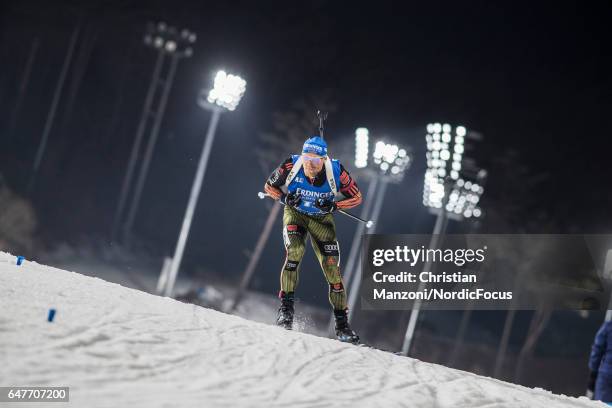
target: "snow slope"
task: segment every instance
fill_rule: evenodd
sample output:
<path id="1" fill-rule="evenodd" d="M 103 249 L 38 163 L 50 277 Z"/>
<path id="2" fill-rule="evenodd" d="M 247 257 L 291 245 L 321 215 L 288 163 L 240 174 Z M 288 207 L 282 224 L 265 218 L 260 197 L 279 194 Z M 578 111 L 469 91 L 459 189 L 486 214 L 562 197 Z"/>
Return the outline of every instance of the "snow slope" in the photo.
<path id="1" fill-rule="evenodd" d="M 52 407 L 339 407 L 568 407 L 604 407 L 601 403 L 555 395 L 546 391 L 527 388 L 415 360 L 297 332 L 288 332 L 275 327 L 141 292 L 97 279 L 29 262 L 16 266 L 14 256 L 0 252 L 0 386 L 70 386 L 71 403 L 52 403 Z M 49 324 L 46 319 L 49 308 L 57 309 L 55 321 Z M 26 407 L 27 403 L 4 404 L 0 406 Z M 29 404 L 38 407 L 49 404 Z"/>

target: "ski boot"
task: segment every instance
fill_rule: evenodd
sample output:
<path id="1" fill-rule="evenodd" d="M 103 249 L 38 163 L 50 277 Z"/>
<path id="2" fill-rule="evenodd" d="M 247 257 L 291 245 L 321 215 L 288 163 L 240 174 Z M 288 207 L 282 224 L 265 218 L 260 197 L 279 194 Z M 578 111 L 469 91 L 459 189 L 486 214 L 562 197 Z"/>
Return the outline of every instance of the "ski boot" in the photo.
<path id="1" fill-rule="evenodd" d="M 346 342 L 354 344 L 359 344 L 359 337 L 350 327 L 348 320 L 347 309 L 343 310 L 334 310 L 335 326 L 335 331 L 337 339 L 342 342 Z"/>
<path id="2" fill-rule="evenodd" d="M 281 305 L 278 311 L 277 321 L 276 325 L 282 327 L 290 331 L 292 328 L 294 316 L 294 293 L 292 292 L 285 293 L 284 291 L 279 292 L 279 297 L 281 300 Z"/>

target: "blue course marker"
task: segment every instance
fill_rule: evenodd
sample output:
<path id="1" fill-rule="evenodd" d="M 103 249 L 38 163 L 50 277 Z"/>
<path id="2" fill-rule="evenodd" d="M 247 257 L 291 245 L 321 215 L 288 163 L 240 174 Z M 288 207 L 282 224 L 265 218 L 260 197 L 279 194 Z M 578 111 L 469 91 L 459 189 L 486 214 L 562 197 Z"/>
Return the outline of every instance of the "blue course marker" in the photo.
<path id="1" fill-rule="evenodd" d="M 18 266 L 22 265 L 22 264 L 25 259 L 25 257 L 23 256 L 17 256 L 17 258 L 16 265 Z"/>
<path id="2" fill-rule="evenodd" d="M 53 322 L 54 316 L 55 318 L 56 310 L 54 309 L 49 309 L 48 316 L 48 322 Z"/>

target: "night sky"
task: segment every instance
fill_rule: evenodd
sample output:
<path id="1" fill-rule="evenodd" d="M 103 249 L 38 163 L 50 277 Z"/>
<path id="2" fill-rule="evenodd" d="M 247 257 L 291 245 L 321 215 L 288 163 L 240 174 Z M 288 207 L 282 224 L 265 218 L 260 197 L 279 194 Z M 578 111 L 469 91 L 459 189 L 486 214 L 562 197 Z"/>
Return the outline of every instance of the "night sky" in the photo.
<path id="1" fill-rule="evenodd" d="M 222 67 L 247 79 L 247 92 L 237 111 L 222 116 L 185 260 L 185 268 L 195 274 L 201 266 L 227 278 L 239 276 L 264 222 L 268 207 L 255 197 L 267 175 L 257 163 L 256 148 L 262 148 L 260 134 L 273 129 L 273 113 L 289 111 L 298 100 L 326 92 L 337 107 L 327 122 L 327 138 L 333 154 L 334 142 L 352 138 L 356 126 L 366 126 L 373 133 L 413 147 L 415 163 L 401 185 L 390 186 L 378 232 L 421 233 L 432 231 L 433 218 L 421 205 L 426 123 L 433 122 L 460 124 L 485 135 L 474 157 L 490 173 L 482 203 L 486 216 L 479 225 L 453 224 L 451 232 L 609 232 L 611 204 L 609 147 L 612 57 L 610 49 L 612 7 L 609 2 L 504 3 L 494 2 L 433 2 L 400 6 L 399 2 L 141 2 L 53 2 L 7 1 L 0 7 L 0 171 L 11 188 L 25 196 L 28 177 L 70 38 L 77 25 L 80 29 L 76 51 L 65 85 L 36 188 L 30 197 L 37 212 L 41 249 L 61 241 L 76 243 L 83 239 L 97 239 L 110 246 L 109 230 L 156 53 L 141 43 L 147 21 L 160 21 L 198 33 L 194 57 L 181 61 L 134 230 L 139 244 L 156 254 L 172 253 L 210 115 L 194 103 L 200 88 L 210 86 L 214 72 Z M 253 284 L 260 290 L 274 291 L 283 257 L 279 222 Z M 347 251 L 354 224 L 338 218 L 341 243 Z M 29 79 L 20 97 L 26 63 L 35 40 L 38 46 Z M 324 285 L 318 269 L 317 273 L 317 288 Z M 324 302 L 324 292 L 311 295 Z"/>

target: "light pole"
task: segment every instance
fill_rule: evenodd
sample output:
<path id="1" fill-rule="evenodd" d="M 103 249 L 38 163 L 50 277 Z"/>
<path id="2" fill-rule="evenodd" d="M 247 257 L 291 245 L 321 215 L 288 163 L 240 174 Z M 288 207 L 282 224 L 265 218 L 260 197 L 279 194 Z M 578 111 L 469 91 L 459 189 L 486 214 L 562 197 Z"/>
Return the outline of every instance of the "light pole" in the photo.
<path id="1" fill-rule="evenodd" d="M 446 230 L 448 219 L 454 219 L 460 221 L 465 218 L 480 217 L 483 213 L 477 205 L 484 191 L 482 184 L 486 178 L 486 171 L 482 169 L 477 169 L 471 158 L 465 158 L 465 138 L 480 140 L 481 136 L 474 132 L 469 134 L 464 126 L 456 126 L 454 137 L 451 125 L 436 123 L 427 125 L 427 133 L 426 137 L 427 147 L 427 166 L 424 183 L 423 204 L 430 209 L 431 213 L 437 216 L 429 246 L 429 250 L 437 249 Z M 420 300 L 416 300 L 413 305 L 402 345 L 402 354 L 407 356 L 410 352 L 422 304 Z M 429 260 L 423 267 L 423 271 L 430 271 L 433 265 Z M 425 285 L 421 282 L 418 291 L 422 291 Z"/>
<path id="2" fill-rule="evenodd" d="M 232 300 L 223 305 L 224 310 L 232 314 L 237 308 L 239 304 L 244 297 L 243 295 L 246 291 L 260 259 L 273 227 L 282 206 L 279 201 L 274 201 L 264 226 L 263 230 L 258 239 L 255 247 L 246 267 L 239 285 Z"/>
<path id="3" fill-rule="evenodd" d="M 128 241 L 139 204 L 142 191 L 148 172 L 149 165 L 155 146 L 176 71 L 179 59 L 190 57 L 193 53 L 192 45 L 196 40 L 196 34 L 186 29 L 179 30 L 162 22 L 155 24 L 149 23 L 146 34 L 143 39 L 145 45 L 157 51 L 157 56 L 149 86 L 142 110 L 141 116 L 132 147 L 113 221 L 111 234 L 114 239 L 117 234 L 128 199 L 129 193 L 133 191 L 133 198 L 123 229 L 123 238 Z M 145 132 L 150 126 L 150 133 L 143 160 L 135 189 L 131 189 L 132 182 Z M 162 79 L 165 59 L 168 55 L 171 60 L 164 79 Z M 160 89 L 163 94 L 156 96 Z M 157 100 L 157 107 L 153 106 Z"/>
<path id="4" fill-rule="evenodd" d="M 45 154 L 48 141 L 53 125 L 61 97 L 63 88 L 71 63 L 74 52 L 81 30 L 81 23 L 80 20 L 72 34 L 64 61 L 61 69 L 59 78 L 55 88 L 51 105 L 45 123 L 44 129 L 37 150 L 27 188 L 28 194 L 33 192 L 40 167 Z"/>
<path id="5" fill-rule="evenodd" d="M 367 233 L 374 233 L 377 225 L 388 184 L 401 182 L 412 161 L 409 151 L 394 144 L 388 144 L 381 140 L 376 143 L 374 151 L 370 154 L 369 132 L 368 128 L 360 127 L 355 130 L 355 157 L 354 164 L 360 176 L 369 181 L 361 214 L 361 218 L 373 221 L 373 225 Z M 345 270 L 344 281 L 349 290 L 348 308 L 353 311 L 357 301 L 359 288 L 361 281 L 361 265 L 359 261 L 359 250 L 362 236 L 364 232 L 364 224 L 359 222 L 353 238 Z M 335 325 L 333 317 L 328 325 L 331 333 Z M 353 318 L 354 314 L 350 312 L 349 319 Z"/>
<path id="6" fill-rule="evenodd" d="M 355 134 L 355 159 L 354 164 L 357 169 L 365 169 L 368 167 L 369 139 L 369 129 L 362 127 L 356 129 Z M 343 276 L 348 287 L 352 281 L 352 278 L 359 252 L 360 240 L 365 230 L 363 223 L 359 223 L 354 234 L 346 268 L 346 274 Z M 365 202 L 362 207 L 360 216 L 364 219 L 369 219 L 374 201 L 369 197 L 375 197 L 378 189 L 380 178 L 375 174 L 367 172 L 369 183 L 365 195 Z M 377 220 L 373 220 L 375 228 Z"/>
<path id="7" fill-rule="evenodd" d="M 373 203 L 370 214 L 364 217 L 374 222 L 373 227 L 369 229 L 368 233 L 373 234 L 376 230 L 386 191 L 388 184 L 401 182 L 412 161 L 409 152 L 395 144 L 386 142 L 382 140 L 377 141 L 372 155 L 372 159 L 368 166 L 368 140 L 365 136 L 364 128 L 357 128 L 356 133 L 356 145 L 355 166 L 359 168 L 365 168 L 369 169 L 370 187 L 375 190 Z M 348 303 L 349 310 L 353 310 L 356 304 L 361 280 L 361 265 L 358 261 L 360 240 L 363 233 L 363 228 L 360 224 L 361 229 L 354 237 L 352 249 L 349 260 L 346 278 L 351 279 Z M 364 211 L 370 208 L 369 203 L 364 207 Z M 350 313 L 349 320 L 354 316 Z M 379 186 L 373 185 L 374 182 Z"/>
<path id="8" fill-rule="evenodd" d="M 16 126 L 20 111 L 29 87 L 32 70 L 33 65 L 37 55 L 40 42 L 38 37 L 35 37 L 32 42 L 26 63 L 23 71 L 22 78 L 19 85 L 19 92 L 15 102 L 14 103 L 9 123 L 7 134 L 9 141 L 12 137 Z"/>
<path id="9" fill-rule="evenodd" d="M 215 76 L 213 89 L 209 91 L 205 98 L 205 92 L 201 92 L 197 102 L 202 108 L 213 111 L 209 124 L 204 144 L 182 224 L 174 254 L 171 260 L 170 266 L 167 271 L 168 277 L 163 295 L 171 297 L 173 295 L 174 287 L 188 237 L 193 217 L 205 174 L 218 122 L 223 109 L 233 111 L 238 105 L 246 89 L 246 81 L 238 76 L 228 74 L 221 70 Z"/>

